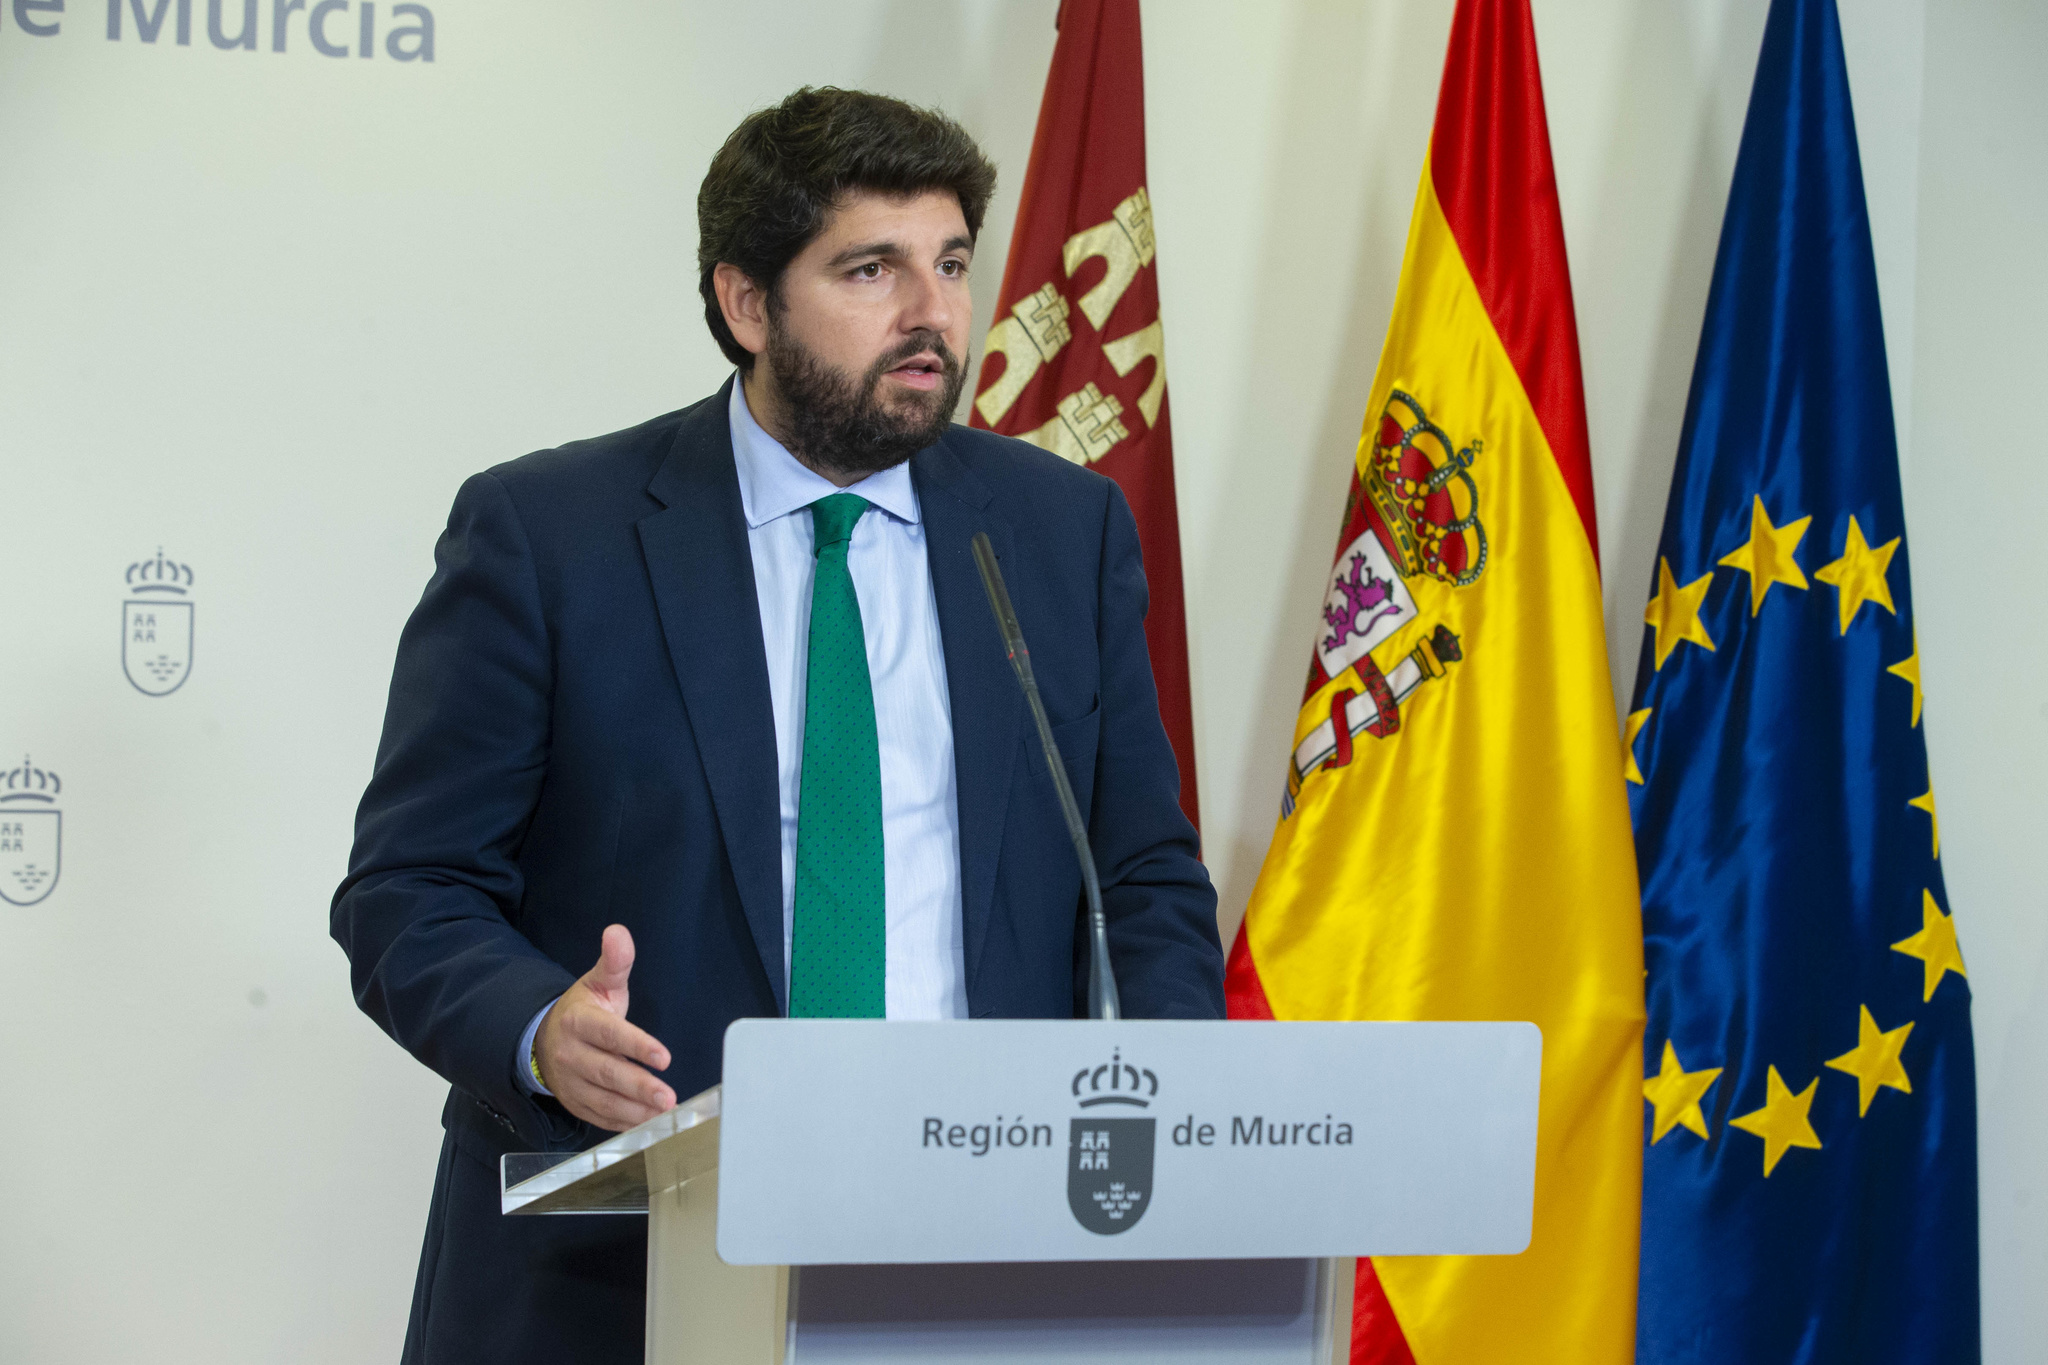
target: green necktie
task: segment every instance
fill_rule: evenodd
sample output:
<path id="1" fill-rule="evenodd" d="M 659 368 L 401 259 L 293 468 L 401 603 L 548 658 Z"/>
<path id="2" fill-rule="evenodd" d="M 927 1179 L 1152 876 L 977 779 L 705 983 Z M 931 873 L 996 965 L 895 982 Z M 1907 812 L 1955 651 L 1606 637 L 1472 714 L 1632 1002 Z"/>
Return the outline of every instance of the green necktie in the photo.
<path id="1" fill-rule="evenodd" d="M 817 560 L 811 608 L 795 878 L 789 1016 L 881 1018 L 885 1016 L 885 912 L 884 855 L 877 727 L 860 610 L 847 562 L 853 527 L 870 505 L 857 495 L 831 494 L 811 505 Z"/>

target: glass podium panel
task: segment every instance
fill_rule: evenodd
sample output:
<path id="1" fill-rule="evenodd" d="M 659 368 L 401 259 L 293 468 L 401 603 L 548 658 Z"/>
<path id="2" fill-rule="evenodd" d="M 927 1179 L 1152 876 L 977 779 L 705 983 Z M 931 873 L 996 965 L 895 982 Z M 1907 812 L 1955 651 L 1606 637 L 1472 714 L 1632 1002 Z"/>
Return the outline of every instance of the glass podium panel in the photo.
<path id="1" fill-rule="evenodd" d="M 713 1086 L 649 1121 L 580 1153 L 507 1153 L 501 1159 L 501 1214 L 647 1213 L 649 1208 L 645 1153 L 648 1147 L 698 1128 L 709 1129 L 703 1135 L 714 1142 L 722 1089 Z"/>

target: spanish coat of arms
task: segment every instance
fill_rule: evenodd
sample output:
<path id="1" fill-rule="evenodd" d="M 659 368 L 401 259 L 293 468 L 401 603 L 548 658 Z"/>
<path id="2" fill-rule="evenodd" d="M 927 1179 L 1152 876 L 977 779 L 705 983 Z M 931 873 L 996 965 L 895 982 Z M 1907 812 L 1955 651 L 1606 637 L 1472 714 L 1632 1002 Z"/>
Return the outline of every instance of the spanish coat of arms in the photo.
<path id="1" fill-rule="evenodd" d="M 1465 656 L 1459 636 L 1442 623 L 1410 633 L 1398 659 L 1375 660 L 1374 651 L 1418 620 L 1419 606 L 1410 584 L 1429 583 L 1456 590 L 1475 584 L 1488 566 L 1490 544 L 1479 514 L 1479 487 L 1471 472 L 1484 447 L 1477 439 L 1460 448 L 1411 393 L 1392 390 L 1354 479 L 1344 521 L 1343 546 L 1333 567 L 1305 696 L 1311 698 L 1340 678 L 1344 683 L 1329 692 L 1327 717 L 1298 741 L 1282 806 L 1283 818 L 1291 816 L 1303 784 L 1312 773 L 1349 766 L 1358 734 L 1388 739 L 1402 727 L 1401 705 L 1419 686 L 1444 675 Z"/>

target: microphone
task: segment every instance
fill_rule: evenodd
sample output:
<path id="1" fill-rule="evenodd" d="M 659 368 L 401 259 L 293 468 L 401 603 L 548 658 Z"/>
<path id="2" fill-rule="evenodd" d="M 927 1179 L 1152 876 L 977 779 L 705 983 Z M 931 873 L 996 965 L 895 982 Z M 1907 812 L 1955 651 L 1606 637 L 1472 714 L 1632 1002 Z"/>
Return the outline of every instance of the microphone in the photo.
<path id="1" fill-rule="evenodd" d="M 1110 959 L 1098 874 L 1086 831 L 1051 730 L 1033 673 L 1028 650 L 987 534 L 977 532 L 972 541 L 973 552 L 999 632 L 1035 722 L 1060 805 L 1081 870 L 1088 908 L 1090 947 L 1089 992 L 1091 1018 L 1113 1021 L 1121 1018 L 1119 996 Z"/>

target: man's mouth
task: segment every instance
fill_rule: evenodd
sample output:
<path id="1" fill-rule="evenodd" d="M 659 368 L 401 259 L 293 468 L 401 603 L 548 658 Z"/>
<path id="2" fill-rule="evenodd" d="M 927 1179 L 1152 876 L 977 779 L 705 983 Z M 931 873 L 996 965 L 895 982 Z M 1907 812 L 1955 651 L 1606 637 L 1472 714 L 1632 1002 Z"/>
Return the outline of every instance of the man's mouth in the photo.
<path id="1" fill-rule="evenodd" d="M 945 366 L 934 353 L 924 352 L 910 358 L 886 372 L 888 376 L 909 387 L 923 391 L 935 390 L 943 385 L 945 378 Z"/>

